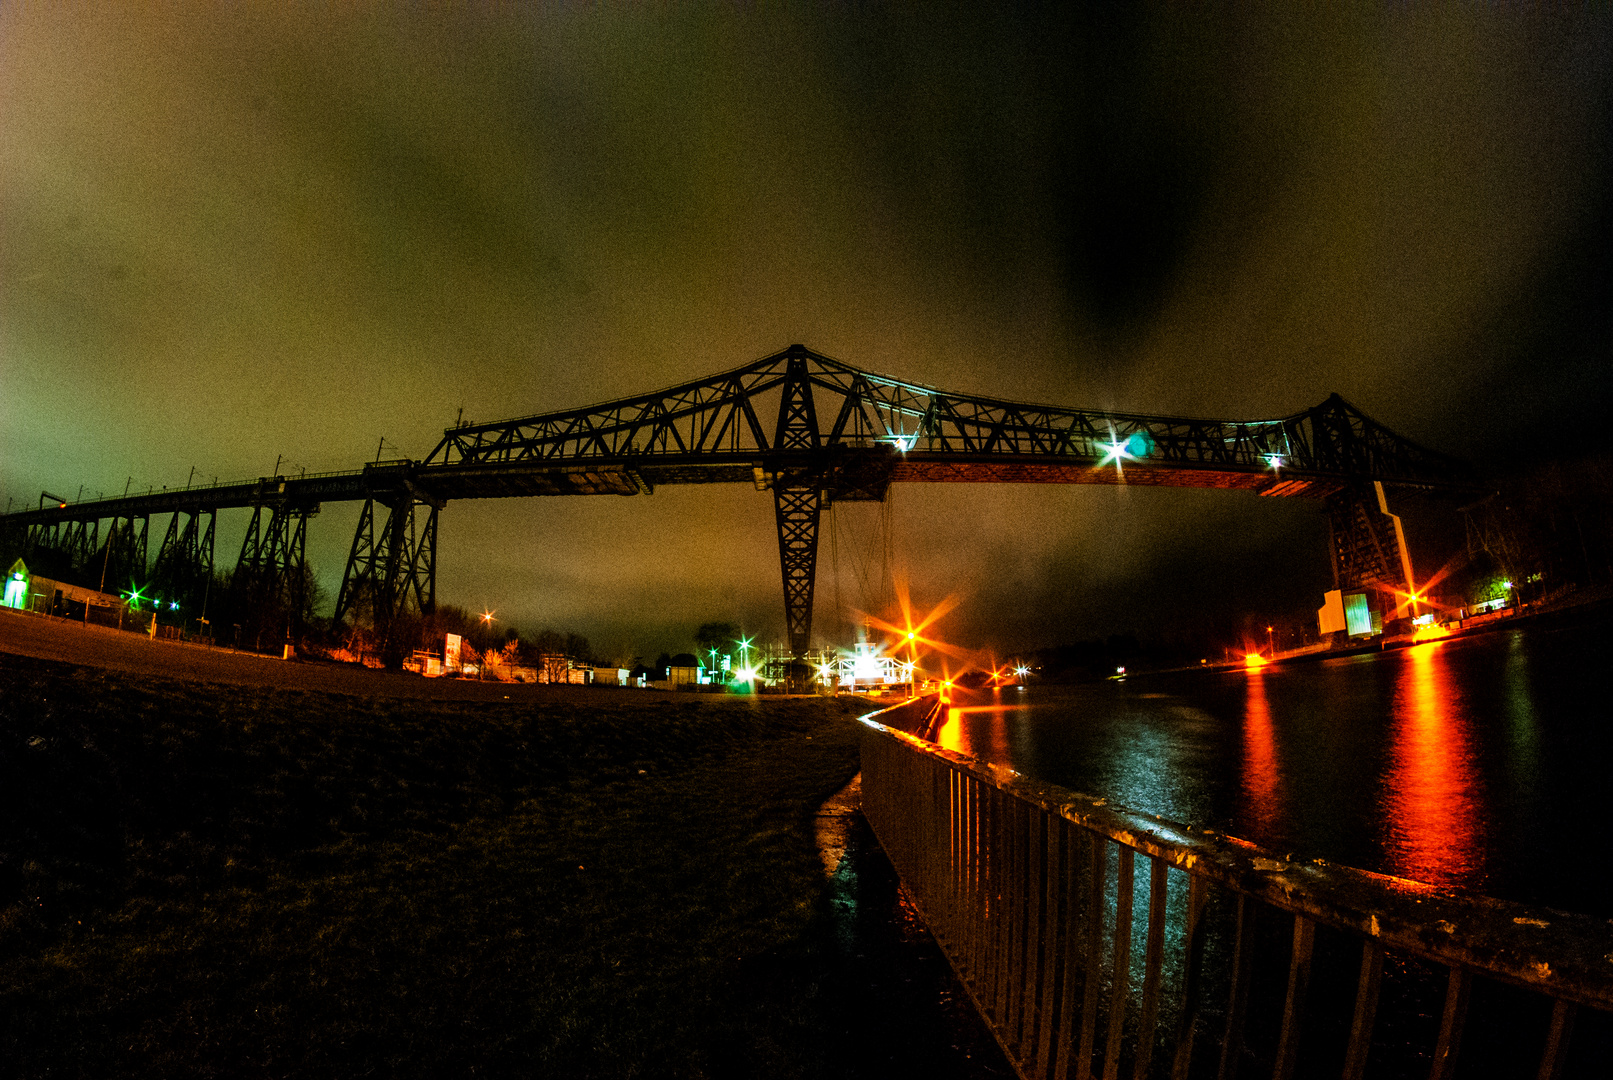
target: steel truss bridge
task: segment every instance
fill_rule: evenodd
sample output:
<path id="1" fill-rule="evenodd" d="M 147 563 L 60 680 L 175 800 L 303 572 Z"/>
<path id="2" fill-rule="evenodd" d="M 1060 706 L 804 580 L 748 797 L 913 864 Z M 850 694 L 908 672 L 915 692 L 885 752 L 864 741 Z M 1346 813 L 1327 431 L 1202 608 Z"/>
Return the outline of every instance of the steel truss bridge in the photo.
<path id="1" fill-rule="evenodd" d="M 809 648 L 821 511 L 834 501 L 880 501 L 897 482 L 1140 484 L 1224 489 L 1320 501 L 1328 515 L 1335 584 L 1345 589 L 1403 586 L 1392 522 L 1375 498 L 1374 483 L 1397 489 L 1474 491 L 1478 480 L 1462 462 L 1415 445 L 1372 420 L 1338 396 L 1291 416 L 1265 420 L 1210 420 L 1064 408 L 957 394 L 869 372 L 796 346 L 715 376 L 652 393 L 588 407 L 450 428 L 426 459 L 378 461 L 349 472 L 291 476 L 51 505 L 0 517 L 0 534 L 26 557 L 46 549 L 76 566 L 106 571 L 114 562 L 126 581 L 146 581 L 150 518 L 171 515 L 148 580 L 170 583 L 211 577 L 217 512 L 246 507 L 253 515 L 235 566 L 263 596 L 281 595 L 304 581 L 306 524 L 325 502 L 363 502 L 336 606 L 335 620 L 366 619 L 383 634 L 400 613 L 434 611 L 438 515 L 452 500 L 572 495 L 642 495 L 668 484 L 747 483 L 774 496 L 789 647 L 798 658 Z"/>

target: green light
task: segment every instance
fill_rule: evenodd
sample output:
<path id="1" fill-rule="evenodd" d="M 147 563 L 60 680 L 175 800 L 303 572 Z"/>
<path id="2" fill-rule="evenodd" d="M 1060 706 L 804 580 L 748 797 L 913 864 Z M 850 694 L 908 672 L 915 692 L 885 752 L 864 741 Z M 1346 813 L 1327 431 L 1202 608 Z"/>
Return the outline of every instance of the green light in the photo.
<path id="1" fill-rule="evenodd" d="M 1155 448 L 1155 442 L 1151 435 L 1145 430 L 1139 430 L 1131 435 L 1124 443 L 1125 451 L 1128 456 L 1135 458 L 1143 458 L 1149 456 Z"/>

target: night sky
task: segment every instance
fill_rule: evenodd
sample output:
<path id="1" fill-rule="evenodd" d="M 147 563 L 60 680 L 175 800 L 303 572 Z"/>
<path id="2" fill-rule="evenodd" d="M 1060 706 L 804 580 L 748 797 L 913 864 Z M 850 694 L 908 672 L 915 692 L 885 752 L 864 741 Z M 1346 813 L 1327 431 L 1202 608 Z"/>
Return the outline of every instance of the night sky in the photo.
<path id="1" fill-rule="evenodd" d="M 424 457 L 459 413 L 477 422 L 589 404 L 715 373 L 800 342 L 848 363 L 950 390 L 1075 406 L 1249 419 L 1289 415 L 1336 391 L 1399 433 L 1489 467 L 1592 447 L 1586 424 L 1609 416 L 1613 225 L 1613 12 L 1562 6 L 1365 6 L 1314 13 L 1232 4 L 1223 12 L 1094 5 L 1073 13 L 985 11 L 991 5 L 662 5 L 454 11 L 350 5 L 70 5 L 0 4 L 0 496 L 33 506 L 42 488 L 68 497 L 206 479 L 353 468 L 377 455 Z M 1124 631 L 1157 634 L 1313 609 L 1331 582 L 1317 504 L 1182 490 L 903 485 L 880 507 L 841 506 L 824 522 L 816 630 L 845 640 L 843 612 L 871 601 L 883 572 L 882 526 L 920 607 L 955 593 L 944 636 L 1009 649 Z M 438 595 L 523 626 L 580 630 L 604 652 L 630 656 L 686 647 L 698 623 L 723 617 L 774 640 L 784 627 L 771 499 L 748 486 L 662 488 L 649 497 L 451 503 L 442 519 Z M 359 506 L 329 505 L 310 529 L 310 555 L 333 600 Z M 232 565 L 245 513 L 225 527 L 218 559 Z"/>

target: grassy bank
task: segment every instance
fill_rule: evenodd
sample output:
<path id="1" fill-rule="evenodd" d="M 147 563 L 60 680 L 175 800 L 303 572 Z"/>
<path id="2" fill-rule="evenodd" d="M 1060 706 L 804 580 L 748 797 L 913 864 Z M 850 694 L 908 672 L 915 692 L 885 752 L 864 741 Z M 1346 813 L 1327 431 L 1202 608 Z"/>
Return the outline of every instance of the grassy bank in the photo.
<path id="1" fill-rule="evenodd" d="M 0 1056 L 9 1075 L 852 1075 L 844 1007 L 818 986 L 813 957 L 828 917 L 821 863 L 813 843 L 813 811 L 857 769 L 852 707 L 834 702 L 673 698 L 625 693 L 615 702 L 496 705 L 370 699 L 177 682 L 0 656 Z"/>

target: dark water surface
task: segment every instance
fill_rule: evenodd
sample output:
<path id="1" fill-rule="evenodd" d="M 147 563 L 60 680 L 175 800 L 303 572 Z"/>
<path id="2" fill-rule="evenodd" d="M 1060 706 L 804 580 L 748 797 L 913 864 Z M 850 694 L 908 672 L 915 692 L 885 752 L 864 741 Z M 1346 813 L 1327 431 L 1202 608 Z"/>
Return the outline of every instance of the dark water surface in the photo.
<path id="1" fill-rule="evenodd" d="M 1038 687 L 986 692 L 978 703 L 953 710 L 938 736 L 945 746 L 1142 811 L 1231 833 L 1281 851 L 1536 904 L 1613 917 L 1608 808 L 1613 752 L 1609 684 L 1613 663 L 1613 630 L 1604 619 L 1572 626 L 1534 627 L 1431 642 L 1398 651 L 1231 672 L 1182 672 L 1085 687 Z"/>

